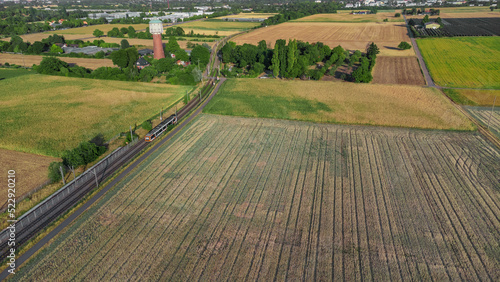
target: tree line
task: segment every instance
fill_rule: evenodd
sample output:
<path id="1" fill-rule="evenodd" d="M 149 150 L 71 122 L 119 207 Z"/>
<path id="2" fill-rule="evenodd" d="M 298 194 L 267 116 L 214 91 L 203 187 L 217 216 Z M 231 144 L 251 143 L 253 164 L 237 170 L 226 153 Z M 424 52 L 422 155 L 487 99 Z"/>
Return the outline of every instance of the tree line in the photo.
<path id="1" fill-rule="evenodd" d="M 140 57 L 135 47 L 128 47 L 128 44 L 122 44 L 122 49 L 115 51 L 110 54 L 110 58 L 117 67 L 102 67 L 92 70 L 76 65 L 71 65 L 55 57 L 44 57 L 39 65 L 34 67 L 35 71 L 42 74 L 67 76 L 68 77 L 74 77 L 128 81 L 138 81 L 147 82 L 151 81 L 154 77 L 165 76 L 167 83 L 182 85 L 193 85 L 201 81 L 202 70 L 208 64 L 210 56 L 210 47 L 207 45 L 195 45 L 190 55 L 181 48 L 174 37 L 171 37 L 165 47 L 165 58 L 157 60 L 149 56 L 143 57 L 151 64 L 141 69 L 137 68 L 136 63 Z M 192 63 L 187 66 L 177 65 L 178 60 Z M 171 57 L 172 53 L 175 57 Z"/>
<path id="2" fill-rule="evenodd" d="M 254 77 L 260 74 L 267 69 L 272 71 L 274 77 L 291 79 L 296 78 L 311 78 L 317 80 L 321 79 L 327 72 L 332 75 L 339 66 L 346 64 L 350 66 L 358 65 L 356 69 L 349 77 L 342 78 L 356 82 L 369 82 L 373 79 L 371 72 L 375 64 L 376 56 L 379 51 L 377 46 L 372 42 L 364 56 L 359 50 L 351 53 L 347 50 L 343 49 L 340 45 L 332 49 L 327 45 L 320 42 L 313 44 L 295 40 L 289 40 L 288 44 L 283 38 L 276 41 L 273 49 L 268 48 L 265 40 L 260 41 L 257 46 L 249 44 L 237 45 L 231 41 L 224 45 L 220 52 L 222 62 L 226 64 L 221 72 L 224 76 L 233 77 L 246 72 L 249 76 Z M 322 63 L 321 67 L 310 69 L 311 65 Z M 230 70 L 226 63 L 231 63 L 235 66 Z"/>

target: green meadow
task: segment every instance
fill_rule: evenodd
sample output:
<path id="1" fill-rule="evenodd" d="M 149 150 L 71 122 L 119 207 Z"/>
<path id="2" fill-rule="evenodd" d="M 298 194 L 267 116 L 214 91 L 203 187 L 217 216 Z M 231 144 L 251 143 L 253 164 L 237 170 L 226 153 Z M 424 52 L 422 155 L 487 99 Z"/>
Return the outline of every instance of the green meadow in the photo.
<path id="1" fill-rule="evenodd" d="M 0 95 L 0 132 L 0 148 L 58 157 L 62 151 L 70 149 L 100 133 L 108 139 L 144 121 L 181 98 L 190 87 L 160 84 L 99 80 L 42 75 L 23 70 L 0 69 L 0 86 L 1 90 Z"/>

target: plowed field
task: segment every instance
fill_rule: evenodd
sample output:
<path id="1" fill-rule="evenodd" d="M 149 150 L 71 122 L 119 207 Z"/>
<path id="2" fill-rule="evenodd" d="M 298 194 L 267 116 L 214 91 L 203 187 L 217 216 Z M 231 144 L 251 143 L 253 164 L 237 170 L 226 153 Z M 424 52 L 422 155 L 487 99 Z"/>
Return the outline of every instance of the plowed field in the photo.
<path id="1" fill-rule="evenodd" d="M 421 85 L 425 85 L 425 81 L 420 69 L 417 58 L 415 57 L 385 57 L 381 56 L 377 58 L 373 73 L 373 83 L 388 84 L 398 84 Z"/>
<path id="2" fill-rule="evenodd" d="M 209 116 L 201 116 L 165 147 L 152 155 L 27 264 L 12 276 L 12 280 L 81 280 L 104 281 L 115 280 L 200 281 L 284 281 L 365 280 L 369 281 L 444 280 L 499 280 L 500 202 L 498 182 L 500 175 L 500 152 L 476 133 L 463 133 L 323 125 L 300 122 Z"/>
<path id="3" fill-rule="evenodd" d="M 414 55 L 413 49 L 405 50 L 398 50 L 397 46 L 402 41 L 410 42 L 407 29 L 404 23 L 346 23 L 310 22 L 306 23 L 296 22 L 288 22 L 282 24 L 261 28 L 234 38 L 234 41 L 239 44 L 247 43 L 256 45 L 260 41 L 264 39 L 274 47 L 276 39 L 295 39 L 310 43 L 323 42 L 331 47 L 335 47 L 339 45 L 350 50 L 358 50 L 365 51 L 368 44 L 372 42 L 376 43 L 380 50 L 380 56 L 410 56 Z"/>

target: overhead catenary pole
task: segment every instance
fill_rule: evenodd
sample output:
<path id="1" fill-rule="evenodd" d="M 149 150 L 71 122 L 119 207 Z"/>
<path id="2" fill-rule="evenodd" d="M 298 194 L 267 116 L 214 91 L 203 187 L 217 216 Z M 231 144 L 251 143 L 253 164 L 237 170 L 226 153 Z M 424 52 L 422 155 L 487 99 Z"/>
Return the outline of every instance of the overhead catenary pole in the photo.
<path id="1" fill-rule="evenodd" d="M 488 121 L 488 123 L 487 128 L 489 129 L 491 117 L 493 113 L 494 109 L 494 108 L 496 101 L 497 96 L 495 96 L 494 100 L 490 114 Z"/>
<path id="2" fill-rule="evenodd" d="M 95 176 L 96 186 L 97 188 L 98 186 L 98 182 L 97 175 L 95 167 L 93 171 L 93 172 Z"/>
<path id="3" fill-rule="evenodd" d="M 62 166 L 60 166 L 59 168 L 61 175 L 64 186 L 66 184 L 63 172 Z"/>
<path id="4" fill-rule="evenodd" d="M 160 121 L 162 121 L 162 114 L 163 108 L 161 108 L 160 115 Z"/>

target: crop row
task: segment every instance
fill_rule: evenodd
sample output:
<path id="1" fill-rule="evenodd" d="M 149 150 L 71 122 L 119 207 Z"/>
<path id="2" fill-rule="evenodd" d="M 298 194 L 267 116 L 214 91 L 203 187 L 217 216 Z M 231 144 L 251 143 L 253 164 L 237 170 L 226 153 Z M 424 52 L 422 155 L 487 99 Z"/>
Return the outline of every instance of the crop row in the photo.
<path id="1" fill-rule="evenodd" d="M 499 280 L 499 264 L 494 256 L 500 237 L 500 208 L 497 188 L 500 168 L 500 152 L 475 133 L 456 133 L 323 125 L 295 122 L 236 118 L 207 115 L 201 117 L 160 152 L 156 153 L 97 205 L 18 273 L 13 279 L 32 277 L 40 279 L 141 280 L 400 280 L 418 279 L 449 280 Z"/>
<path id="2" fill-rule="evenodd" d="M 430 36 L 433 37 L 449 37 L 472 36 L 499 36 L 500 32 L 499 28 L 500 22 L 500 18 L 451 18 L 442 20 L 443 24 L 442 28 L 436 29 L 425 29 L 421 20 L 412 20 L 418 25 L 422 26 L 421 28 L 417 28 L 417 36 L 424 37 Z"/>

